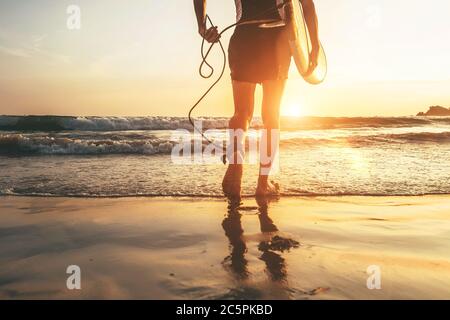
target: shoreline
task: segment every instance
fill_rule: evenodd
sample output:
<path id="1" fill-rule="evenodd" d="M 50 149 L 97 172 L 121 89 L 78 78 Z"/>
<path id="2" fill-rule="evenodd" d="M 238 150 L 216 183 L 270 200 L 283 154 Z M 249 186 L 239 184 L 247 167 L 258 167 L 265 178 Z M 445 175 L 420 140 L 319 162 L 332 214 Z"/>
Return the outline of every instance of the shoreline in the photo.
<path id="1" fill-rule="evenodd" d="M 240 208 L 227 208 L 227 203 L 221 199 L 189 198 L 83 198 L 3 196 L 0 205 L 0 297 L 6 299 L 254 299 L 449 299 L 450 275 L 450 195 L 414 197 L 362 197 L 358 196 L 320 197 L 287 197 L 271 203 L 259 203 L 247 197 Z M 75 264 L 81 268 L 81 290 L 68 290 L 66 268 Z M 381 290 L 368 290 L 367 285 L 367 268 L 376 265 L 381 269 Z"/>
<path id="2" fill-rule="evenodd" d="M 9 197 L 14 198 L 56 198 L 79 199 L 158 199 L 187 200 L 191 199 L 194 200 L 214 200 L 227 201 L 227 197 L 223 195 L 155 195 L 151 194 L 145 195 L 55 195 L 35 194 L 37 195 L 29 194 L 0 194 L 0 199 Z M 402 198 L 439 197 L 450 197 L 450 193 L 436 193 L 414 194 L 392 194 L 388 195 L 384 194 L 351 194 L 353 193 L 345 194 L 285 194 L 281 193 L 277 198 L 273 198 L 272 200 L 290 199 L 297 199 L 333 198 L 340 198 L 344 197 L 355 198 Z M 255 199 L 255 195 L 246 194 L 241 196 L 242 200 L 248 200 Z"/>

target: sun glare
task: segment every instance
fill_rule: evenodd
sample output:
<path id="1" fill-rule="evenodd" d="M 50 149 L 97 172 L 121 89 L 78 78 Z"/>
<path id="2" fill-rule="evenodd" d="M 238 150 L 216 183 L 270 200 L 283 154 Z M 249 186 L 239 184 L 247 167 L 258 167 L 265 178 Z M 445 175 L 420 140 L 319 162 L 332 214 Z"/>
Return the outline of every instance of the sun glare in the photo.
<path id="1" fill-rule="evenodd" d="M 302 108 L 300 104 L 298 103 L 291 103 L 293 104 L 286 105 L 282 107 L 281 114 L 282 116 L 291 117 L 299 117 L 303 115 Z"/>

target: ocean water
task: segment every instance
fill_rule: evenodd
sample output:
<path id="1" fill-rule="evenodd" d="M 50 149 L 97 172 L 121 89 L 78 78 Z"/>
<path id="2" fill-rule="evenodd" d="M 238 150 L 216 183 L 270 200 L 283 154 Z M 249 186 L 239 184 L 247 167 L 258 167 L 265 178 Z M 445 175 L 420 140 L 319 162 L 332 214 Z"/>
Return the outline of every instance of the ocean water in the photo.
<path id="1" fill-rule="evenodd" d="M 167 196 L 222 197 L 220 183 L 226 168 L 217 158 L 215 163 L 175 164 L 170 155 L 175 142 L 172 136 L 174 129 L 192 130 L 187 118 L 161 117 L 22 117 L 0 116 L 0 195 L 69 196 L 93 197 L 132 196 Z M 450 118 L 407 117 L 387 118 L 282 118 L 280 153 L 281 171 L 274 177 L 281 185 L 283 195 L 405 195 L 450 194 Z M 217 141 L 224 138 L 228 118 L 202 118 L 203 129 L 210 129 L 209 136 Z M 250 196 L 254 193 L 258 169 L 257 164 L 249 164 L 244 167 L 243 193 Z M 259 119 L 255 119 L 249 135 L 256 135 L 261 124 Z M 202 143 L 198 136 L 192 136 L 193 142 Z"/>

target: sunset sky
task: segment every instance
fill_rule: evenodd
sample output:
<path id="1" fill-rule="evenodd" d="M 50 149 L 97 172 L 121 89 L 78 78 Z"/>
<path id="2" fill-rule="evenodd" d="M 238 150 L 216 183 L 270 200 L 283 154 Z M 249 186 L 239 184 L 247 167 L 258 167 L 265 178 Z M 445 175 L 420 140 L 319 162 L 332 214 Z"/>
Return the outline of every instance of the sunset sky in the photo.
<path id="1" fill-rule="evenodd" d="M 0 114 L 115 115 L 162 115 L 185 116 L 189 107 L 212 81 L 200 79 L 197 72 L 200 59 L 200 39 L 197 32 L 192 0 L 89 0 L 77 1 L 33 0 L 24 1 L 2 0 L 0 4 Z M 319 86 L 307 85 L 297 74 L 293 64 L 282 107 L 285 114 L 328 116 L 393 116 L 414 114 L 436 104 L 450 106 L 450 2 L 446 0 L 420 1 L 416 0 L 315 0 L 319 18 L 321 40 L 327 53 L 329 72 L 326 82 Z M 227 70 L 226 77 L 198 109 L 195 115 L 212 116 L 229 116 L 233 109 L 230 81 Z M 235 21 L 234 0 L 208 0 L 208 13 L 221 29 Z M 68 5 L 77 4 L 81 9 L 81 30 L 69 30 L 66 25 Z M 220 70 L 221 58 L 218 50 L 211 60 Z M 223 39 L 227 47 L 230 34 Z"/>

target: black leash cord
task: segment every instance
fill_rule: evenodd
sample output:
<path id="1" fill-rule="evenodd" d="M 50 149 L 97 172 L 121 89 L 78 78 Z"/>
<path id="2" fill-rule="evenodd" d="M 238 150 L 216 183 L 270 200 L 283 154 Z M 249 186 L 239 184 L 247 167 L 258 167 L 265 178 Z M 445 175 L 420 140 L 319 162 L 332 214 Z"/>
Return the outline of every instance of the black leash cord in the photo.
<path id="1" fill-rule="evenodd" d="M 211 78 L 215 71 L 214 67 L 208 63 L 207 59 L 212 49 L 217 42 L 220 47 L 223 57 L 223 62 L 221 70 L 219 76 L 190 109 L 188 116 L 190 124 L 193 126 L 194 130 L 201 134 L 204 139 L 210 143 L 214 144 L 203 132 L 197 129 L 193 121 L 192 116 L 192 112 L 209 93 L 221 80 L 225 72 L 227 62 L 227 58 L 225 50 L 220 38 L 225 32 L 239 24 L 240 23 L 234 23 L 226 28 L 221 32 L 219 34 L 219 40 L 216 42 L 211 44 L 206 52 L 204 51 L 205 39 L 202 39 L 201 50 L 202 61 L 199 67 L 199 73 L 202 78 L 207 79 Z M 205 65 L 210 69 L 210 73 L 206 75 L 202 72 Z M 213 26 L 212 21 L 208 15 L 206 15 L 207 21 Z M 220 148 L 224 148 L 221 145 Z"/>

